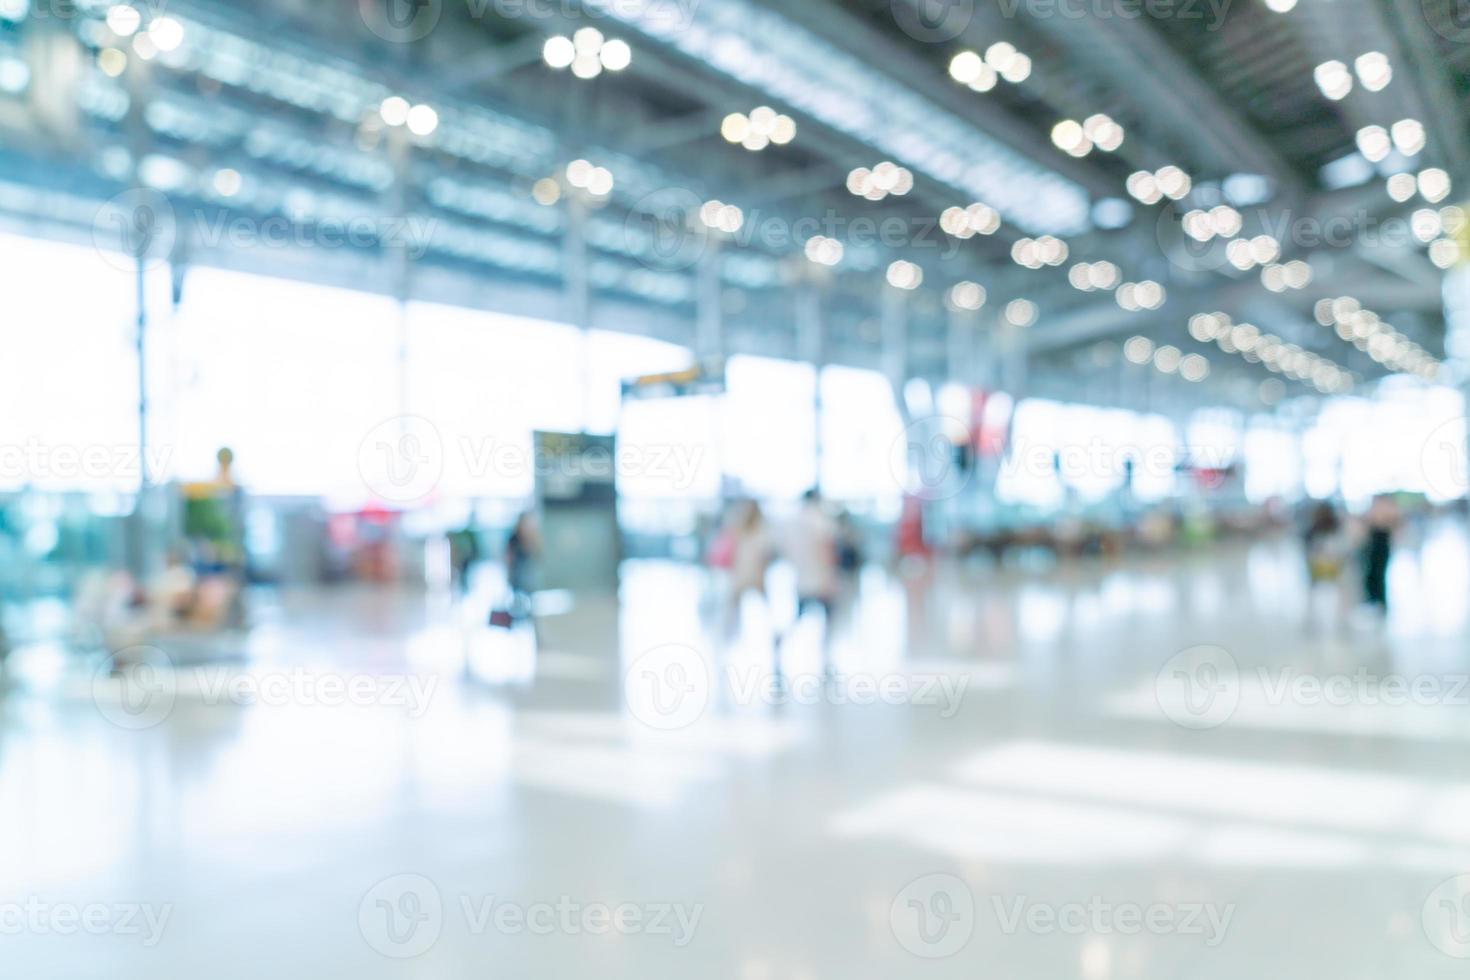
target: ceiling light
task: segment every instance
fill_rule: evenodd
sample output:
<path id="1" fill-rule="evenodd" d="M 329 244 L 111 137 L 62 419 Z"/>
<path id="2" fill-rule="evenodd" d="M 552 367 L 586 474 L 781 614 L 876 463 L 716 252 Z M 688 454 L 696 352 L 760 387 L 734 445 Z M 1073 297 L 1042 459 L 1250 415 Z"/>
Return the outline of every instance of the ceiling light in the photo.
<path id="1" fill-rule="evenodd" d="M 953 57 L 948 70 L 953 80 L 962 84 L 968 85 L 977 78 L 988 67 L 983 59 L 973 51 L 966 50 L 961 52 Z"/>
<path id="2" fill-rule="evenodd" d="M 982 308 L 987 298 L 987 293 L 983 286 L 970 281 L 962 281 L 954 286 L 950 292 L 951 303 L 956 309 L 968 311 L 976 311 Z"/>
<path id="3" fill-rule="evenodd" d="M 1092 149 L 1093 143 L 1084 132 L 1081 124 L 1071 119 L 1064 119 L 1056 124 L 1051 130 L 1051 138 L 1054 145 L 1066 152 L 1075 156 L 1083 156 Z"/>
<path id="4" fill-rule="evenodd" d="M 837 265 L 843 258 L 845 249 L 841 242 L 818 234 L 806 242 L 805 253 L 808 259 L 815 263 L 831 267 Z"/>
<path id="5" fill-rule="evenodd" d="M 1180 375 L 1188 382 L 1197 383 L 1204 381 L 1209 375 L 1209 362 L 1203 355 L 1193 353 L 1186 356 L 1180 361 L 1179 368 Z"/>
<path id="6" fill-rule="evenodd" d="M 1025 81 L 1030 76 L 1032 69 L 1032 62 L 1029 56 L 1023 53 L 1017 52 L 1006 67 L 1002 69 L 997 69 L 1002 78 L 1014 84 L 1019 84 Z"/>
<path id="7" fill-rule="evenodd" d="M 1460 258 L 1460 247 L 1454 239 L 1442 238 L 1431 243 L 1428 252 L 1429 258 L 1433 264 L 1442 269 L 1447 269 L 1456 264 Z"/>
<path id="8" fill-rule="evenodd" d="M 160 52 L 171 52 L 180 47 L 184 39 L 184 27 L 177 19 L 165 16 L 153 19 L 148 28 L 148 36 Z"/>
<path id="9" fill-rule="evenodd" d="M 1168 165 L 1155 172 L 1154 176 L 1159 190 L 1173 200 L 1180 200 L 1190 192 L 1192 185 L 1191 179 L 1180 167 Z"/>
<path id="10" fill-rule="evenodd" d="M 998 72 L 1011 68 L 1018 54 L 1017 49 L 1010 42 L 999 41 L 992 44 L 987 48 L 984 60 L 991 68 Z"/>
<path id="11" fill-rule="evenodd" d="M 1431 203 L 1437 203 L 1442 200 L 1451 192 L 1451 182 L 1449 176 L 1444 170 L 1437 168 L 1427 168 L 1419 173 L 1417 179 L 1417 185 L 1420 195 L 1427 201 Z"/>
<path id="12" fill-rule="evenodd" d="M 1016 327 L 1030 327 L 1035 323 L 1039 315 L 1038 306 L 1033 302 L 1026 299 L 1016 299 L 1007 304 L 1005 311 L 1005 320 Z"/>
<path id="13" fill-rule="evenodd" d="M 1166 345 L 1158 348 L 1154 353 L 1153 362 L 1158 370 L 1167 374 L 1171 374 L 1178 370 L 1182 357 L 1182 353 L 1178 348 L 1171 345 Z"/>
<path id="14" fill-rule="evenodd" d="M 543 59 L 548 66 L 560 70 L 570 67 L 577 54 L 576 48 L 571 39 L 564 36 L 556 35 L 547 39 L 543 46 Z"/>
<path id="15" fill-rule="evenodd" d="M 1142 336 L 1134 336 L 1124 343 L 1124 354 L 1126 359 L 1135 364 L 1147 364 L 1151 359 L 1154 352 L 1154 344 L 1149 338 Z"/>
<path id="16" fill-rule="evenodd" d="M 1443 222 L 1439 212 L 1429 208 L 1422 208 L 1417 210 L 1411 215 L 1410 222 L 1411 230 L 1416 239 L 1422 243 L 1429 243 L 1439 236 L 1443 230 Z"/>
<path id="17" fill-rule="evenodd" d="M 1392 147 L 1389 133 L 1382 126 L 1374 125 L 1367 125 L 1358 130 L 1356 136 L 1356 143 L 1363 156 L 1371 162 L 1379 162 L 1386 158 Z"/>
<path id="18" fill-rule="evenodd" d="M 886 161 L 879 164 L 870 171 L 866 168 L 856 168 L 848 176 L 847 187 L 852 194 L 874 201 L 880 201 L 890 195 L 903 196 L 910 192 L 914 185 L 913 175 L 908 169 Z"/>
<path id="19" fill-rule="evenodd" d="M 632 56 L 631 48 L 625 41 L 618 39 L 611 39 L 601 49 L 598 55 L 603 67 L 611 71 L 620 71 L 626 69 L 631 64 Z"/>
<path id="20" fill-rule="evenodd" d="M 127 56 L 122 50 L 112 47 L 107 47 L 99 51 L 97 57 L 97 63 L 100 70 L 109 77 L 120 77 L 127 67 Z"/>
<path id="21" fill-rule="evenodd" d="M 221 197 L 232 197 L 239 193 L 243 182 L 240 174 L 233 169 L 225 168 L 217 171 L 214 176 L 213 181 L 214 188 Z"/>
<path id="22" fill-rule="evenodd" d="M 1082 125 L 1083 132 L 1089 140 L 1104 152 L 1115 152 L 1123 143 L 1125 136 L 1124 129 L 1105 114 L 1094 114 L 1086 119 Z"/>
<path id="23" fill-rule="evenodd" d="M 120 37 L 130 37 L 141 27 L 141 14 L 137 9 L 129 5 L 120 3 L 109 8 L 106 15 L 106 23 L 113 33 Z"/>
<path id="24" fill-rule="evenodd" d="M 1354 62 L 1354 68 L 1359 80 L 1367 91 L 1376 92 L 1386 87 L 1392 79 L 1392 69 L 1387 55 L 1377 51 L 1371 51 L 1357 57 Z"/>
<path id="25" fill-rule="evenodd" d="M 412 107 L 407 117 L 407 126 L 412 133 L 420 137 L 430 135 L 437 129 L 439 121 L 437 113 L 431 106 L 421 104 Z"/>
<path id="26" fill-rule="evenodd" d="M 923 273 L 921 268 L 913 263 L 903 260 L 899 260 L 892 263 L 887 269 L 887 282 L 894 287 L 907 291 L 916 290 L 923 280 Z"/>
<path id="27" fill-rule="evenodd" d="M 537 203 L 548 207 L 554 205 L 561 199 L 561 189 L 559 183 L 554 178 L 542 178 L 536 182 L 532 189 L 532 196 Z"/>
<path id="28" fill-rule="evenodd" d="M 1404 154 L 1408 156 L 1416 155 L 1424 148 L 1426 139 L 1424 127 L 1417 119 L 1407 118 L 1395 122 L 1391 128 L 1392 143 Z"/>
<path id="29" fill-rule="evenodd" d="M 1314 80 L 1324 96 L 1331 100 L 1336 101 L 1345 98 L 1352 89 L 1353 79 L 1346 66 L 1341 61 L 1331 60 L 1318 65 L 1314 70 Z"/>
<path id="30" fill-rule="evenodd" d="M 584 159 L 577 159 L 568 164 L 565 171 L 568 184 L 573 187 L 581 189 L 587 189 L 594 167 L 590 162 Z"/>
<path id="31" fill-rule="evenodd" d="M 398 96 L 389 96 L 383 100 L 380 106 L 380 115 L 384 123 L 390 126 L 399 126 L 407 122 L 411 107 L 407 100 Z"/>
<path id="32" fill-rule="evenodd" d="M 1393 201 L 1402 203 L 1407 201 L 1416 193 L 1417 183 L 1413 174 L 1407 173 L 1399 173 L 1389 177 L 1386 182 L 1387 192 Z"/>
<path id="33" fill-rule="evenodd" d="M 1154 204 L 1161 200 L 1163 195 L 1153 174 L 1143 171 L 1139 171 L 1130 175 L 1126 183 L 1127 192 L 1142 204 L 1149 205 Z"/>

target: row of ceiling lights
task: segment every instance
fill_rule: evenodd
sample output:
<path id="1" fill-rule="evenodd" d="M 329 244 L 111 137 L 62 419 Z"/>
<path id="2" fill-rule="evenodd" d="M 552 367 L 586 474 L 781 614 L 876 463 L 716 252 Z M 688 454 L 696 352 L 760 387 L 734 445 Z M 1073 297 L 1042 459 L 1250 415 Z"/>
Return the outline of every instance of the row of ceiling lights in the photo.
<path id="1" fill-rule="evenodd" d="M 1251 363 L 1261 363 L 1270 371 L 1312 386 L 1321 394 L 1344 394 L 1352 390 L 1354 382 L 1351 374 L 1335 362 L 1291 344 L 1248 323 L 1234 324 L 1228 315 L 1221 312 L 1196 314 L 1189 320 L 1188 329 L 1191 336 L 1201 343 L 1215 342 L 1222 352 L 1238 354 Z"/>
<path id="2" fill-rule="evenodd" d="M 1313 70 L 1313 78 L 1322 94 L 1331 101 L 1338 101 L 1346 97 L 1352 90 L 1354 81 L 1353 72 L 1365 90 L 1372 92 L 1380 91 L 1390 83 L 1393 76 L 1392 67 L 1386 55 L 1378 51 L 1369 51 L 1354 59 L 1352 73 L 1342 61 L 1330 60 L 1320 64 Z"/>
<path id="3" fill-rule="evenodd" d="M 1120 148 L 1125 138 L 1124 128 L 1105 114 L 1097 113 L 1080 123 L 1072 119 L 1065 119 L 1057 123 L 1051 131 L 1051 139 L 1058 148 L 1075 157 L 1084 157 L 1095 148 L 1104 152 L 1113 152 Z"/>
<path id="4" fill-rule="evenodd" d="M 1130 338 L 1124 345 L 1124 357 L 1132 363 L 1142 365 L 1151 364 L 1162 373 L 1171 375 L 1176 373 L 1185 380 L 1194 383 L 1202 382 L 1209 376 L 1210 366 L 1207 358 L 1197 353 L 1185 354 L 1178 348 L 1172 345 L 1155 346 L 1154 341 L 1140 335 Z"/>
<path id="5" fill-rule="evenodd" d="M 548 66 L 557 70 L 570 69 L 577 78 L 588 80 L 598 77 L 604 70 L 616 72 L 626 69 L 632 62 L 632 48 L 623 40 L 606 38 L 598 28 L 588 26 L 578 30 L 570 37 L 556 35 L 548 38 L 543 47 L 543 59 Z"/>
<path id="6" fill-rule="evenodd" d="M 1014 242 L 1011 251 L 1012 258 L 1018 264 L 1026 268 L 1036 270 L 1046 266 L 1059 266 L 1067 260 L 1070 250 L 1065 241 L 1050 235 L 1043 235 L 1035 239 L 1023 237 Z"/>
<path id="7" fill-rule="evenodd" d="M 772 145 L 786 145 L 792 142 L 797 134 L 797 125 L 791 117 L 777 112 L 768 106 L 758 106 L 748 114 L 737 112 L 727 115 L 722 122 L 721 135 L 729 143 L 740 145 L 752 152 L 760 152 Z"/>
<path id="8" fill-rule="evenodd" d="M 1358 300 L 1349 296 L 1320 300 L 1314 307 L 1314 314 L 1320 325 L 1333 327 L 1342 340 L 1350 342 L 1378 363 L 1392 370 L 1414 374 L 1427 381 L 1437 381 L 1442 366 L 1440 362 L 1373 312 L 1362 307 Z"/>
<path id="9" fill-rule="evenodd" d="M 846 186 L 852 194 L 876 202 L 881 201 L 890 196 L 905 196 L 914 188 L 914 178 L 912 172 L 906 168 L 885 160 L 871 169 L 860 167 L 853 170 L 849 175 Z"/>
<path id="10" fill-rule="evenodd" d="M 990 235 L 998 231 L 1001 225 L 1000 215 L 994 208 L 982 203 L 975 203 L 966 208 L 952 207 L 943 212 L 940 217 L 940 228 L 946 233 L 956 238 L 964 240 L 972 238 L 977 234 Z"/>
<path id="11" fill-rule="evenodd" d="M 1029 56 L 1019 51 L 1010 42 L 1000 41 L 990 45 L 983 56 L 971 50 L 961 51 L 952 58 L 949 68 L 950 76 L 957 82 L 977 92 L 987 92 L 994 88 L 1000 78 L 1017 85 L 1031 76 L 1032 62 Z"/>
<path id="12" fill-rule="evenodd" d="M 1174 165 L 1167 165 L 1154 172 L 1138 171 L 1129 176 L 1125 185 L 1129 194 L 1141 203 L 1147 205 L 1155 204 L 1166 197 L 1172 200 L 1180 200 L 1189 194 L 1192 188 L 1192 180 L 1186 172 Z"/>

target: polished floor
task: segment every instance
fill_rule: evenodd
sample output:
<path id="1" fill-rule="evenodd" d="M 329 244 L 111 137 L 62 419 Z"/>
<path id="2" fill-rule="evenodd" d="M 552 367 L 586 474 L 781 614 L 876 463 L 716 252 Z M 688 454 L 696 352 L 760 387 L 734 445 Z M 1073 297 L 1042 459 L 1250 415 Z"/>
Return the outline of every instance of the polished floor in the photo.
<path id="1" fill-rule="evenodd" d="M 865 573 L 835 630 L 826 678 L 818 618 L 796 623 L 784 576 L 774 576 L 771 609 L 752 599 L 727 618 L 714 585 L 686 566 L 630 564 L 618 601 L 543 596 L 540 640 L 481 628 L 482 604 L 367 590 L 257 597 L 243 661 L 193 664 L 148 661 L 119 678 L 37 646 L 12 656 L 0 716 L 0 975 L 33 978 L 697 978 L 784 980 L 939 977 L 1427 979 L 1464 976 L 1470 951 L 1470 786 L 1470 540 L 1456 524 L 1433 524 L 1404 544 L 1392 569 L 1394 610 L 1384 623 L 1360 616 L 1334 594 L 1309 595 L 1297 546 L 1287 539 L 1109 564 Z M 783 679 L 773 679 L 772 635 L 780 635 Z"/>

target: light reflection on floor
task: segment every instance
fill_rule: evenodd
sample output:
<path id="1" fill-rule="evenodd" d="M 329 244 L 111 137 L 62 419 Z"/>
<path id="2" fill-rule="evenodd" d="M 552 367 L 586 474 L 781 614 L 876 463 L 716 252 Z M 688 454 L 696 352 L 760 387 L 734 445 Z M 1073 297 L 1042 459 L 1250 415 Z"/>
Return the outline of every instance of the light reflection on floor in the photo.
<path id="1" fill-rule="evenodd" d="M 694 725 L 666 732 L 645 725 L 623 699 L 622 674 L 646 650 L 686 644 L 727 675 L 768 682 L 778 635 L 788 676 L 821 670 L 817 624 L 793 624 L 787 572 L 775 573 L 773 603 L 747 602 L 729 639 L 717 626 L 719 598 L 694 570 L 658 562 L 628 565 L 620 599 L 583 598 L 543 620 L 540 649 L 528 632 L 489 630 L 486 603 L 454 606 L 444 597 L 361 591 L 290 595 L 260 606 L 247 660 L 229 669 L 256 679 L 286 670 L 435 680 L 433 699 L 420 717 L 392 705 L 216 704 L 187 683 L 164 724 L 134 733 L 109 725 L 93 702 L 90 673 L 40 649 L 17 653 L 0 713 L 0 895 L 60 902 L 157 901 L 177 906 L 170 933 L 153 949 L 121 936 L 5 935 L 5 962 L 17 975 L 114 978 L 257 977 L 693 976 L 747 980 L 889 977 L 1231 978 L 1263 973 L 1332 978 L 1459 977 L 1464 966 L 1429 943 L 1419 918 L 1432 888 L 1470 867 L 1470 705 L 1301 704 L 1264 697 L 1261 671 L 1450 677 L 1470 670 L 1470 546 L 1459 527 L 1434 525 L 1392 567 L 1396 606 L 1386 625 L 1335 619 L 1330 595 L 1312 611 L 1294 541 L 1036 570 L 943 569 L 926 583 L 869 570 L 832 646 L 843 674 L 966 680 L 952 718 L 929 705 L 744 702 L 723 686 Z M 650 936 L 475 935 L 456 917 L 460 895 L 520 901 L 697 902 L 706 906 L 696 941 L 679 950 Z M 1185 935 L 1005 931 L 993 911 L 1016 900 L 1058 906 L 1102 896 L 1113 902 L 1208 902 L 1236 906 L 1229 936 L 1209 949 Z M 403 963 L 376 954 L 357 928 L 360 900 L 378 880 L 408 871 L 433 879 L 450 909 L 441 938 L 423 958 Z M 974 939 L 953 958 L 926 961 L 904 950 L 890 927 L 890 909 L 909 882 L 936 873 L 960 876 L 977 900 Z M 1202 643 L 1225 646 L 1241 666 L 1240 704 L 1224 725 L 1199 731 L 1173 724 L 1155 676 L 1175 652 Z"/>

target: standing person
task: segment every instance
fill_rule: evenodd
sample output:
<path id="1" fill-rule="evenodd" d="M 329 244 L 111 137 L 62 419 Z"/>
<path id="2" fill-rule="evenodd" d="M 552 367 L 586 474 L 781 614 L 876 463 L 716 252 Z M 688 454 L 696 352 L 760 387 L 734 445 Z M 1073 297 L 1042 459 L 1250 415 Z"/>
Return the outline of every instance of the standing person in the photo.
<path id="1" fill-rule="evenodd" d="M 815 607 L 823 612 L 822 651 L 824 674 L 831 675 L 830 652 L 833 616 L 840 585 L 838 566 L 838 526 L 826 510 L 818 490 L 814 488 L 806 492 L 791 534 L 789 555 L 795 570 L 798 605 L 797 614 L 798 619 Z"/>
<path id="2" fill-rule="evenodd" d="M 455 592 L 462 596 L 468 594 L 473 568 L 480 557 L 480 549 L 477 534 L 474 527 L 473 515 L 462 529 L 449 532 L 447 536 L 450 552 L 451 574 L 451 583 Z"/>
<path id="3" fill-rule="evenodd" d="M 1319 586 L 1336 584 L 1340 580 L 1347 551 L 1342 522 L 1336 510 L 1330 503 L 1323 501 L 1315 507 L 1303 538 L 1310 585 L 1307 606 L 1309 623 L 1313 613 L 1313 602 Z"/>
<path id="4" fill-rule="evenodd" d="M 724 555 L 720 556 L 726 561 L 729 572 L 724 631 L 727 638 L 734 634 L 743 598 L 748 593 L 756 593 L 764 603 L 766 599 L 766 575 L 773 557 L 769 534 L 761 508 L 753 499 L 739 502 L 733 510 L 730 524 L 722 533 Z"/>
<path id="5" fill-rule="evenodd" d="M 535 623 L 532 611 L 532 594 L 534 590 L 535 567 L 540 555 L 541 547 L 539 532 L 533 512 L 527 510 L 519 516 L 507 541 L 505 552 L 507 580 L 511 597 L 511 609 L 514 615 L 530 619 L 534 628 Z"/>
<path id="6" fill-rule="evenodd" d="M 1366 602 L 1381 615 L 1386 615 L 1388 606 L 1387 574 L 1392 552 L 1393 539 L 1401 520 L 1400 510 L 1390 495 L 1381 494 L 1376 496 L 1365 517 L 1366 539 L 1364 550 L 1364 589 Z"/>

